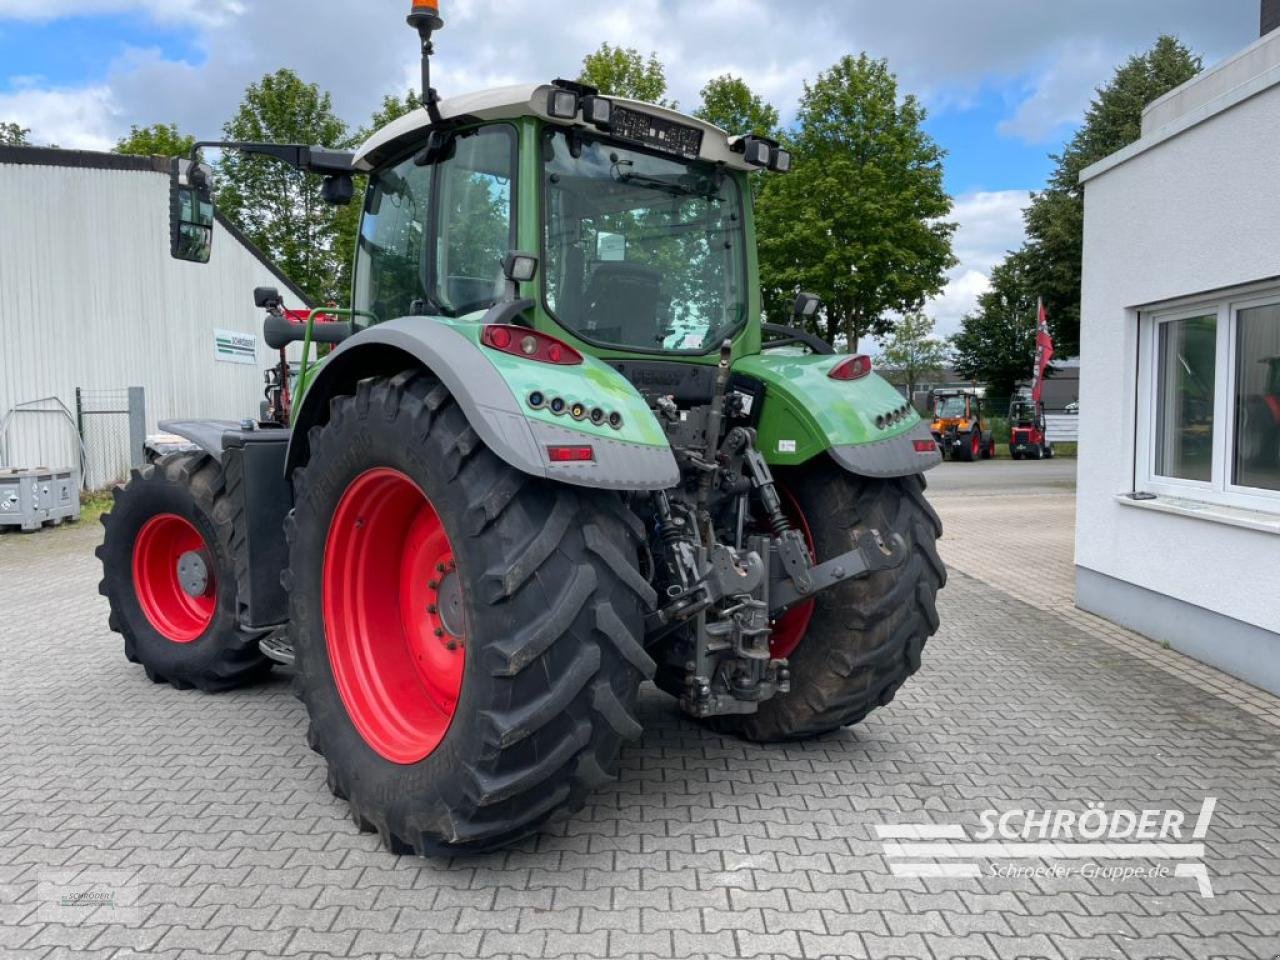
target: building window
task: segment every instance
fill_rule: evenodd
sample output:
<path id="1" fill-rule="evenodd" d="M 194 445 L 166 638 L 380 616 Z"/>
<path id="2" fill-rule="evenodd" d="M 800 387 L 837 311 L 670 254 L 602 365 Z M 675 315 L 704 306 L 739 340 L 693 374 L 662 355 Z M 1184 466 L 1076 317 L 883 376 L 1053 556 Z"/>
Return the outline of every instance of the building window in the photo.
<path id="1" fill-rule="evenodd" d="M 1233 483 L 1241 487 L 1280 492 L 1280 303 L 1241 309 L 1237 316 L 1235 347 L 1235 382 L 1234 399 L 1235 433 L 1231 457 Z"/>
<path id="2" fill-rule="evenodd" d="M 1137 487 L 1160 495 L 1203 500 L 1211 503 L 1280 513 L 1280 289 L 1254 289 L 1177 309 L 1140 312 L 1141 348 L 1139 362 Z"/>
<path id="3" fill-rule="evenodd" d="M 1217 314 L 1161 322 L 1158 328 L 1158 348 L 1155 471 L 1159 476 L 1204 482 L 1211 481 L 1214 428 L 1214 397 Z"/>

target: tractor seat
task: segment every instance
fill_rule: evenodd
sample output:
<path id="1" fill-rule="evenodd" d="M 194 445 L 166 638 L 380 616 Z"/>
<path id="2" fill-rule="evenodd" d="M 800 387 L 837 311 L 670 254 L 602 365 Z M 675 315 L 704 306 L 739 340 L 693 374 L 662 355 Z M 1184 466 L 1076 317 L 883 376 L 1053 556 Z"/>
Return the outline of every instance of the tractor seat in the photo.
<path id="1" fill-rule="evenodd" d="M 578 328 L 589 338 L 655 349 L 661 345 L 657 315 L 661 292 L 661 278 L 658 272 L 637 264 L 620 261 L 609 261 L 596 264 L 584 295 Z"/>

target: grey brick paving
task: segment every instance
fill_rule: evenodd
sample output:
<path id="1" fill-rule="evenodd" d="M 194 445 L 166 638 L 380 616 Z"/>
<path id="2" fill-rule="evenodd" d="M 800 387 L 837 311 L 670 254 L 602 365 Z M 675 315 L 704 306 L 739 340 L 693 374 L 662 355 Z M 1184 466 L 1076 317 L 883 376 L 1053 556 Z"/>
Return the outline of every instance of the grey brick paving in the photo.
<path id="1" fill-rule="evenodd" d="M 715 736 L 679 716 L 672 703 L 652 690 L 642 695 L 643 742 L 626 753 L 624 774 L 579 814 L 511 851 L 468 860 L 428 861 L 387 856 L 327 792 L 322 763 L 303 744 L 304 714 L 283 680 L 218 697 L 154 686 L 123 659 L 96 592 L 95 527 L 0 538 L 0 957 L 200 958 L 335 957 L 924 957 L 1275 957 L 1280 949 L 1280 765 L 1276 727 L 1216 692 L 1223 684 L 1191 682 L 1111 644 L 1080 620 L 1035 607 L 958 571 L 942 597 L 943 629 L 926 650 L 925 667 L 894 703 L 854 730 L 786 747 L 758 747 Z M 1206 858 L 1218 896 L 1204 900 L 1187 880 L 913 879 L 892 876 L 874 832 L 875 823 L 976 823 L 986 807 L 1176 806 L 1194 812 L 1206 794 L 1220 798 Z M 115 905 L 60 905 L 56 892 L 75 882 L 115 893 Z"/>

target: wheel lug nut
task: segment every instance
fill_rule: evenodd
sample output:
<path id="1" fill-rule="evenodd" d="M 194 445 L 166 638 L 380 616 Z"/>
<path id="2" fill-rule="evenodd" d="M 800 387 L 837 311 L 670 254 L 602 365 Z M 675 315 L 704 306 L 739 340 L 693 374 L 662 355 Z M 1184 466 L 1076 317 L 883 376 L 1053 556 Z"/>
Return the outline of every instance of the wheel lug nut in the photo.
<path id="1" fill-rule="evenodd" d="M 433 579 L 428 581 L 428 588 L 434 590 L 438 588 L 438 581 Z"/>
<path id="2" fill-rule="evenodd" d="M 443 629 L 440 627 L 436 627 L 434 630 L 434 635 L 437 637 L 443 637 L 444 633 Z"/>
<path id="3" fill-rule="evenodd" d="M 427 605 L 427 613 L 434 614 L 438 613 L 438 608 L 436 604 L 432 603 Z"/>
<path id="4" fill-rule="evenodd" d="M 446 567 L 443 562 L 438 562 L 435 566 L 436 571 L 440 573 L 446 573 Z"/>

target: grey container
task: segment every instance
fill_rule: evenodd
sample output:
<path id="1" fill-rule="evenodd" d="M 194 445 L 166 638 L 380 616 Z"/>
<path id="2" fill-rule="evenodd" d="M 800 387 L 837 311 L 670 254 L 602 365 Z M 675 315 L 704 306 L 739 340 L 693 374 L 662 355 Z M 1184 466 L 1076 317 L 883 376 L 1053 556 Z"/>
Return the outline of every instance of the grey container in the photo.
<path id="1" fill-rule="evenodd" d="M 0 526 L 20 526 L 23 531 L 34 531 L 50 521 L 78 520 L 80 513 L 77 473 L 70 469 L 38 469 L 0 469 Z"/>

